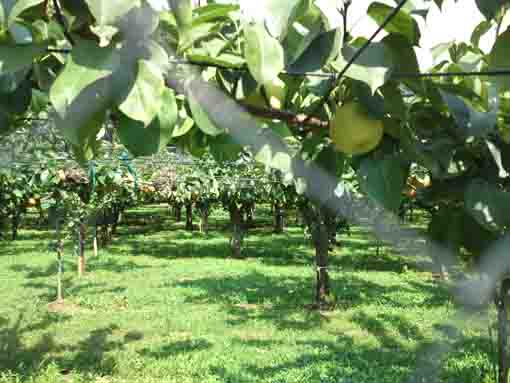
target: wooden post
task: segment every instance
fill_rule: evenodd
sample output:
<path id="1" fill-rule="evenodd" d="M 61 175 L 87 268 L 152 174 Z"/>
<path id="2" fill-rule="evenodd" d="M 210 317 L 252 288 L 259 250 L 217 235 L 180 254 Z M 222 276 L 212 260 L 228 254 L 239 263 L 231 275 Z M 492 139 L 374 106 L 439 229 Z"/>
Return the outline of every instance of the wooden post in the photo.
<path id="1" fill-rule="evenodd" d="M 85 258 L 85 226 L 82 222 L 79 227 L 78 234 L 78 276 L 81 277 L 85 272 L 85 263 L 86 265 Z"/>
<path id="2" fill-rule="evenodd" d="M 94 225 L 93 234 L 93 256 L 96 257 L 98 256 L 98 247 L 97 230 L 97 225 Z"/>

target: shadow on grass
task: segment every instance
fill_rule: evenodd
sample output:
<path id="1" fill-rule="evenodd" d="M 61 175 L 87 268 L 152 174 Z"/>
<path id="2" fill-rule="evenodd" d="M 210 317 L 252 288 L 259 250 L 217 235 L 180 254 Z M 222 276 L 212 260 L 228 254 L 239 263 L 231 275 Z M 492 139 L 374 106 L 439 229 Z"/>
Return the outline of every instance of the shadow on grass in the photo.
<path id="1" fill-rule="evenodd" d="M 229 315 L 228 325 L 241 325 L 247 322 L 260 320 L 269 322 L 281 329 L 293 329 L 306 330 L 318 327 L 328 318 L 318 312 L 310 311 L 305 308 L 312 300 L 314 279 L 297 276 L 270 276 L 254 271 L 245 274 L 232 276 L 208 277 L 176 282 L 175 286 L 192 289 L 193 294 L 185 299 L 185 303 L 206 303 L 224 305 Z M 430 308 L 444 305 L 448 298 L 446 293 L 440 289 L 435 290 L 426 286 L 385 286 L 355 276 L 350 273 L 336 275 L 332 282 L 332 293 L 336 298 L 337 308 L 342 309 L 354 308 L 363 305 L 387 305 L 401 309 L 418 307 L 425 308 Z M 433 299 L 423 301 L 422 297 L 425 292 L 430 296 L 438 295 Z M 401 295 L 394 295 L 397 290 L 399 294 L 406 293 L 406 299 L 401 299 Z"/>
<path id="2" fill-rule="evenodd" d="M 425 340 L 418 331 L 414 337 L 415 347 L 406 347 L 396 342 L 389 334 L 395 330 L 404 330 L 399 336 L 406 336 L 410 330 L 414 333 L 414 327 L 401 318 L 392 316 L 378 319 L 376 324 L 370 322 L 369 331 L 378 334 L 383 345 L 375 345 L 357 341 L 349 335 L 341 334 L 329 340 L 319 340 L 299 341 L 293 346 L 300 351 L 298 356 L 284 357 L 282 362 L 261 366 L 248 362 L 241 370 L 230 371 L 226 365 L 210 367 L 210 371 L 222 382 L 274 382 L 297 381 L 320 382 L 386 382 L 428 383 L 449 382 L 489 382 L 490 366 L 489 360 L 490 356 L 489 344 L 486 338 L 478 337 L 465 337 L 454 340 Z M 269 341 L 262 344 L 256 340 L 239 340 L 244 346 L 258 348 L 276 346 Z M 381 331 L 385 334 L 381 339 Z"/>
<path id="3" fill-rule="evenodd" d="M 191 340 L 178 341 L 165 345 L 159 349 L 155 350 L 147 348 L 140 350 L 139 353 L 141 356 L 146 357 L 157 359 L 165 359 L 170 358 L 183 353 L 187 353 L 201 351 L 206 350 L 212 347 L 212 343 L 208 342 L 207 340 L 201 339 L 189 339 Z"/>
<path id="4" fill-rule="evenodd" d="M 19 314 L 17 319 L 11 324 L 9 320 L 0 317 L 0 371 L 11 372 L 26 380 L 42 371 L 48 364 L 55 363 L 64 376 L 71 371 L 82 373 L 88 372 L 103 376 L 116 374 L 116 363 L 114 355 L 108 355 L 108 352 L 122 349 L 128 343 L 142 339 L 144 334 L 134 331 L 125 333 L 121 341 L 108 339 L 119 329 L 115 324 L 106 327 L 93 330 L 86 338 L 74 345 L 57 344 L 51 331 L 44 332 L 35 343 L 26 344 L 24 340 L 27 335 L 34 331 L 44 331 L 70 318 L 62 314 L 46 313 L 43 319 L 37 322 L 24 325 L 25 320 L 23 314 Z"/>

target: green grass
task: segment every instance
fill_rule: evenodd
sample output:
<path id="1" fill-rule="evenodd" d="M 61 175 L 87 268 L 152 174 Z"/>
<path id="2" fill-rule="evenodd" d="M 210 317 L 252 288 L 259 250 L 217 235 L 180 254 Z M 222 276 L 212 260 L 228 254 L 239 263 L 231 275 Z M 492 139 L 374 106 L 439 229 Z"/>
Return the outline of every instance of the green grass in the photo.
<path id="1" fill-rule="evenodd" d="M 81 279 L 76 278 L 75 261 L 71 255 L 66 256 L 65 291 L 66 305 L 55 313 L 47 308 L 55 296 L 55 258 L 48 248 L 53 233 L 35 227 L 22 229 L 19 241 L 0 243 L 0 347 L 0 382 L 208 382 L 246 383 L 251 382 L 342 382 L 433 382 L 491 382 L 490 344 L 487 338 L 486 324 L 475 318 L 459 321 L 445 289 L 433 283 L 428 272 L 420 271 L 418 260 L 397 257 L 385 246 L 376 257 L 376 241 L 370 234 L 355 227 L 351 237 L 341 238 L 344 246 L 332 255 L 332 279 L 336 305 L 333 311 L 319 312 L 305 308 L 311 303 L 314 278 L 312 251 L 300 228 L 290 226 L 283 235 L 275 235 L 262 223 L 247 236 L 243 260 L 230 259 L 225 215 L 217 213 L 211 219 L 212 230 L 208 238 L 196 232 L 190 233 L 168 218 L 164 209 L 147 207 L 130 212 L 111 246 L 101 250 L 98 258 L 88 258 L 87 275 Z M 271 223 L 266 211 L 257 216 L 258 222 Z M 141 226 L 142 218 L 151 224 Z"/>

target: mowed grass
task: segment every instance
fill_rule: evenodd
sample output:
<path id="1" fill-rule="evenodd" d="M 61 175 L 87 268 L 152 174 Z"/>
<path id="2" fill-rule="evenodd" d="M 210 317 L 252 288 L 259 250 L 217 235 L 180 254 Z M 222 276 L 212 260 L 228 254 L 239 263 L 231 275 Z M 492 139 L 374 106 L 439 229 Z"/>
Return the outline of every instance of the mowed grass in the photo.
<path id="1" fill-rule="evenodd" d="M 351 236 L 341 236 L 342 246 L 332 254 L 332 284 L 336 305 L 333 310 L 324 312 L 310 310 L 307 305 L 312 302 L 314 277 L 313 252 L 300 227 L 290 225 L 282 235 L 272 234 L 268 212 L 258 212 L 257 225 L 246 238 L 244 259 L 230 259 L 226 215 L 216 211 L 211 220 L 211 232 L 207 237 L 197 232 L 185 232 L 182 223 L 175 223 L 163 208 L 153 206 L 130 211 L 112 244 L 95 258 L 88 256 L 87 275 L 78 280 L 71 248 L 67 248 L 65 267 L 65 306 L 48 306 L 55 298 L 55 257 L 49 248 L 54 233 L 26 224 L 17 242 L 0 242 L 0 382 L 177 382 L 224 382 L 237 383 L 260 382 L 342 382 L 489 382 L 493 380 L 491 345 L 487 336 L 487 324 L 480 315 L 459 321 L 457 310 L 450 300 L 446 289 L 432 282 L 430 273 L 421 269 L 426 260 L 396 256 L 390 248 L 382 246 L 378 256 L 376 238 L 361 228 L 354 227 Z M 422 244 L 407 243 L 401 251 L 418 251 Z"/>

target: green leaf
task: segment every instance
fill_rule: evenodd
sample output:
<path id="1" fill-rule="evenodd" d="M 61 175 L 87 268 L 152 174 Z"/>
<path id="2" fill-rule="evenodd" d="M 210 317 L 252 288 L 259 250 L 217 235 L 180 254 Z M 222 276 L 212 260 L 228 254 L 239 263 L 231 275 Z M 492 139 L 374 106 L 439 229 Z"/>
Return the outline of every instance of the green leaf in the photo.
<path id="1" fill-rule="evenodd" d="M 90 10 L 96 21 L 100 25 L 111 25 L 115 24 L 133 8 L 140 4 L 140 0 L 110 0 L 106 1 L 102 0 L 86 0 Z"/>
<path id="2" fill-rule="evenodd" d="M 485 35 L 491 28 L 492 30 L 492 23 L 489 21 L 485 20 L 481 22 L 480 22 L 473 31 L 471 37 L 470 41 L 474 47 L 479 48 L 479 44 L 481 37 Z"/>
<path id="3" fill-rule="evenodd" d="M 284 68 L 284 54 L 283 49 L 278 40 L 270 36 L 264 26 L 260 22 L 255 24 L 248 24 L 244 26 L 244 33 L 246 41 L 245 52 L 245 58 L 250 72 L 259 84 L 263 84 L 268 83 L 275 79 Z"/>
<path id="4" fill-rule="evenodd" d="M 478 179 L 474 179 L 467 187 L 465 193 L 465 201 L 466 209 L 473 218 L 480 224 L 490 230 L 500 230 L 510 225 L 510 193 L 501 190 L 496 186 L 491 184 L 486 181 Z"/>
<path id="5" fill-rule="evenodd" d="M 183 121 L 177 125 L 173 132 L 173 137 L 180 137 L 188 133 L 194 125 L 194 120 L 188 117 Z"/>
<path id="6" fill-rule="evenodd" d="M 40 43 L 42 44 L 8 45 L 0 45 L 0 74 L 17 72 L 29 67 L 33 64 L 34 61 L 45 54 L 48 47 L 48 43 Z"/>
<path id="7" fill-rule="evenodd" d="M 193 10 L 193 25 L 202 24 L 200 23 L 209 22 L 218 19 L 225 18 L 229 17 L 230 13 L 234 12 L 239 10 L 239 4 L 216 4 L 208 4 L 204 6 L 199 7 Z"/>
<path id="8" fill-rule="evenodd" d="M 11 10 L 8 19 L 7 24 L 9 28 L 14 22 L 15 22 L 17 17 L 21 15 L 24 11 L 28 9 L 43 3 L 44 0 L 18 0 Z"/>
<path id="9" fill-rule="evenodd" d="M 185 33 L 180 37 L 179 44 L 179 48 L 181 52 L 191 47 L 195 44 L 202 40 L 210 38 L 214 35 L 220 30 L 221 24 L 213 22 L 208 23 L 204 23 L 193 26 L 187 29 Z"/>
<path id="10" fill-rule="evenodd" d="M 132 119 L 143 122 L 144 126 L 149 125 L 158 112 L 162 102 L 161 97 L 163 90 L 165 87 L 163 76 L 158 67 L 150 62 L 145 60 L 139 60 L 138 65 L 138 70 L 135 82 L 125 100 L 118 107 L 124 114 Z"/>
<path id="11" fill-rule="evenodd" d="M 508 0 L 475 0 L 478 8 L 482 14 L 486 17 L 487 20 L 493 20 L 498 14 L 504 5 L 508 5 Z"/>
<path id="12" fill-rule="evenodd" d="M 504 70 L 510 68 L 510 27 L 505 32 L 498 36 L 494 45 L 489 55 L 489 70 Z M 508 89 L 510 86 L 510 76 L 498 76 L 497 79 L 504 86 Z"/>
<path id="13" fill-rule="evenodd" d="M 46 92 L 42 92 L 37 89 L 32 89 L 32 93 L 31 106 L 32 111 L 37 114 L 41 112 L 46 110 L 49 104 L 49 97 L 47 93 Z"/>
<path id="14" fill-rule="evenodd" d="M 170 10 L 168 2 L 168 0 L 146 0 L 153 9 L 154 10 L 157 12 L 165 12 Z"/>
<path id="15" fill-rule="evenodd" d="M 88 87 L 99 80 L 108 78 L 115 71 L 120 67 L 120 57 L 118 52 L 112 48 L 101 48 L 90 41 L 79 41 L 75 46 L 62 72 L 58 76 L 50 90 L 50 99 L 58 114 L 64 119 L 70 107 L 81 93 Z M 100 94 L 110 93 L 106 88 Z"/>
<path id="16" fill-rule="evenodd" d="M 316 6 L 312 6 L 307 13 L 300 18 L 297 19 L 290 25 L 285 38 L 282 43 L 285 54 L 285 61 L 287 66 L 293 64 L 306 50 L 315 38 L 321 33 L 323 26 L 321 11 Z"/>
<path id="17" fill-rule="evenodd" d="M 149 61 L 158 68 L 161 73 L 166 73 L 168 69 L 169 65 L 169 58 L 167 53 L 163 47 L 154 40 L 149 40 L 145 47 L 145 52 L 142 56 L 145 60 Z"/>
<path id="18" fill-rule="evenodd" d="M 304 0 L 289 0 L 285 1 L 277 0 L 269 0 L 260 5 L 264 8 L 265 21 L 265 25 L 270 35 L 275 38 L 281 40 L 286 36 L 288 27 L 293 22 L 297 15 L 297 13 L 302 7 Z"/>
<path id="19" fill-rule="evenodd" d="M 8 115 L 4 112 L 0 110 L 0 137 L 1 137 L 10 133 L 12 129 L 12 125 L 10 123 Z"/>
<path id="20" fill-rule="evenodd" d="M 233 140 L 230 135 L 226 134 L 221 134 L 209 139 L 209 149 L 212 155 L 217 162 L 233 161 L 239 159 L 239 154 L 242 150 L 242 147 Z"/>
<path id="21" fill-rule="evenodd" d="M 99 148 L 99 142 L 97 139 L 97 135 L 102 127 L 106 116 L 106 109 L 104 105 L 91 103 L 85 109 L 82 104 L 75 114 L 71 108 L 69 115 L 62 119 L 57 114 L 56 119 L 56 124 L 66 139 L 70 141 L 74 154 L 80 162 L 92 159 Z"/>
<path id="22" fill-rule="evenodd" d="M 218 128 L 214 123 L 209 117 L 206 110 L 200 104 L 198 100 L 193 93 L 195 91 L 190 89 L 188 93 L 188 100 L 194 121 L 202 132 L 208 135 L 215 136 L 219 135 L 225 132 L 223 128 Z M 208 102 L 214 102 L 214 100 L 208 100 Z"/>
<path id="23" fill-rule="evenodd" d="M 242 68 L 247 63 L 243 58 L 233 54 L 228 53 L 224 53 L 217 56 L 213 57 L 205 55 L 191 53 L 187 55 L 188 60 L 194 62 L 204 64 L 218 65 L 224 67 L 236 69 Z"/>
<path id="24" fill-rule="evenodd" d="M 338 56 L 341 47 L 343 35 L 342 29 L 338 29 L 332 30 L 321 34 L 313 40 L 304 53 L 290 66 L 289 71 L 302 72 L 312 72 L 320 70 L 332 60 Z"/>
<path id="25" fill-rule="evenodd" d="M 396 33 L 401 34 L 407 38 L 413 45 L 418 45 L 420 38 L 420 31 L 417 22 L 413 19 L 411 15 L 402 10 L 400 10 L 394 18 L 386 25 L 385 30 L 389 33 Z M 376 2 L 372 2 L 369 7 L 367 13 L 378 25 L 382 25 L 389 14 L 393 12 L 394 8 L 382 3 Z"/>
<path id="26" fill-rule="evenodd" d="M 367 158 L 363 159 L 357 173 L 361 188 L 370 198 L 379 203 L 386 209 L 393 212 L 397 212 L 400 206 L 402 196 L 402 192 L 407 178 L 407 169 L 404 167 L 400 158 L 396 156 L 391 156 L 383 159 Z"/>
<path id="27" fill-rule="evenodd" d="M 192 25 L 193 7 L 192 0 L 170 0 L 170 4 L 171 8 L 176 20 L 180 37 L 185 37 Z"/>
<path id="28" fill-rule="evenodd" d="M 412 45 L 403 35 L 392 33 L 382 39 L 382 43 L 390 50 L 392 56 L 391 61 L 393 63 L 394 71 L 404 73 L 415 73 L 419 72 L 419 65 L 416 54 Z"/>
<path id="29" fill-rule="evenodd" d="M 356 80 L 362 81 L 368 85 L 373 93 L 388 80 L 392 68 L 391 53 L 386 47 L 384 43 L 376 42 L 370 45 L 348 70 L 345 75 Z M 341 53 L 335 61 L 331 63 L 334 69 L 341 72 L 359 48 L 347 45 L 342 49 Z"/>
<path id="30" fill-rule="evenodd" d="M 21 82 L 15 91 L 10 93 L 0 93 L 0 109 L 7 113 L 21 114 L 25 113 L 30 106 L 32 96 L 31 81 L 28 79 L 26 79 L 22 82 Z"/>
<path id="31" fill-rule="evenodd" d="M 119 139 L 134 156 L 146 156 L 158 153 L 171 141 L 174 128 L 177 122 L 177 106 L 174 92 L 166 88 L 162 94 L 162 105 L 156 118 L 146 127 L 138 121 L 134 120 L 123 114 L 121 116 L 117 130 L 119 134 Z"/>
<path id="32" fill-rule="evenodd" d="M 447 105 L 458 126 L 462 129 L 464 134 L 467 136 L 481 137 L 485 136 L 495 129 L 497 120 L 497 116 L 495 112 L 487 112 L 489 113 L 480 112 L 470 107 L 464 100 L 459 97 L 444 91 L 440 89 L 440 92 L 444 101 Z"/>
<path id="33" fill-rule="evenodd" d="M 0 29 L 1 31 L 4 27 L 6 23 L 6 14 L 5 12 L 3 3 L 0 0 Z"/>

